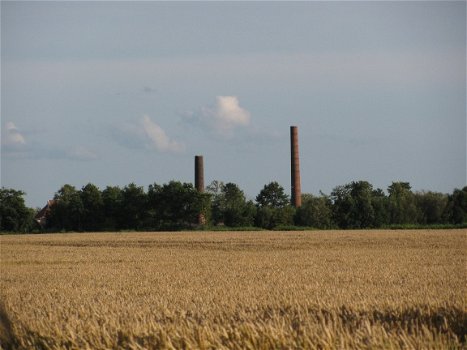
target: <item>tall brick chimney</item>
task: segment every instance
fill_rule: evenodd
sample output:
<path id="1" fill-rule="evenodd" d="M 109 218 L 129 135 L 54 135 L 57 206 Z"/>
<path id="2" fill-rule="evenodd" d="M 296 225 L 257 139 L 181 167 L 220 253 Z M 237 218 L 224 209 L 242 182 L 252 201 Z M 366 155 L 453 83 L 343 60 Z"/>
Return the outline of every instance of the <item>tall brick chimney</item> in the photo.
<path id="1" fill-rule="evenodd" d="M 196 190 L 200 193 L 204 193 L 204 167 L 203 156 L 199 155 L 198 155 L 196 156 L 195 157 L 195 186 Z M 200 225 L 204 225 L 206 224 L 206 220 L 205 215 L 201 212 L 198 216 L 198 224 Z"/>
<path id="2" fill-rule="evenodd" d="M 298 134 L 298 126 L 291 126 L 290 129 L 291 151 L 291 204 L 297 208 L 301 206 L 301 193 L 300 174 L 299 157 Z"/>
<path id="3" fill-rule="evenodd" d="M 204 192 L 204 171 L 203 156 L 199 155 L 195 156 L 195 187 L 200 193 Z"/>

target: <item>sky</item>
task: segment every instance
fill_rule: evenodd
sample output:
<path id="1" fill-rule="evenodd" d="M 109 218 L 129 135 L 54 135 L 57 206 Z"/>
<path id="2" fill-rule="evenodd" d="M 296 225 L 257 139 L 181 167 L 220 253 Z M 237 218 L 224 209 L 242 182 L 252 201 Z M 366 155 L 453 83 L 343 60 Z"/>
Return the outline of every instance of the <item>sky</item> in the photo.
<path id="1" fill-rule="evenodd" d="M 298 125 L 302 193 L 331 193 L 334 187 L 363 179 L 384 190 L 394 181 L 408 181 L 415 191 L 428 190 L 447 193 L 466 185 L 466 1 L 418 2 L 9 2 L 1 1 L 1 186 L 26 191 L 26 205 L 40 208 L 66 183 L 79 189 L 90 182 L 102 189 L 108 186 L 163 184 L 172 180 L 194 182 L 194 155 L 204 155 L 205 185 L 214 180 L 235 183 L 253 200 L 266 183 L 277 180 L 290 195 L 290 126 Z"/>

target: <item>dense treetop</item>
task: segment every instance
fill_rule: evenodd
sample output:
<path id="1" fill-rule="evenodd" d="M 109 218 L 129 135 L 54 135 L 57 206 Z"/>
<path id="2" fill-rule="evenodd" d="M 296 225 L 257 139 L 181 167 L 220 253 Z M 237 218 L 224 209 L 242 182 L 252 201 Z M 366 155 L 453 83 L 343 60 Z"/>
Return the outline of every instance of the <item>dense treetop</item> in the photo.
<path id="1" fill-rule="evenodd" d="M 353 229 L 416 225 L 467 225 L 467 187 L 456 189 L 450 194 L 429 191 L 413 192 L 408 182 L 393 182 L 387 189 L 387 195 L 382 189 L 374 188 L 368 181 L 357 181 L 335 187 L 329 196 L 321 192 L 319 196 L 303 193 L 301 208 L 295 208 L 290 205 L 290 200 L 283 187 L 276 182 L 267 183 L 256 197 L 256 202 L 248 200 L 237 184 L 214 181 L 207 186 L 205 194 L 198 192 L 191 183 L 172 181 L 164 185 L 150 184 L 147 190 L 133 183 L 123 187 L 109 186 L 102 190 L 90 183 L 77 190 L 73 185 L 65 184 L 55 193 L 53 204 L 45 213 L 45 225 L 40 226 L 33 218 L 38 211 L 26 207 L 23 198 L 25 192 L 1 187 L 0 196 L 0 219 L 1 231 L 15 232 L 70 231 L 167 230 L 194 229 L 200 226 L 255 227 L 270 229 L 300 226 L 324 229 L 334 228 Z"/>

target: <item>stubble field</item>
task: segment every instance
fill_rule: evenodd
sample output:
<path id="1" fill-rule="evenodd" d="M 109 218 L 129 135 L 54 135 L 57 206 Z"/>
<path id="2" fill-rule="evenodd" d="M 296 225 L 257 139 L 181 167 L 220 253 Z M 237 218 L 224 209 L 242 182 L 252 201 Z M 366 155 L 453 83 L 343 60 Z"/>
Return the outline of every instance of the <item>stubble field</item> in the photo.
<path id="1" fill-rule="evenodd" d="M 425 349 L 466 348 L 466 230 L 413 230 L 407 231 L 233 232 L 151 233 L 109 233 L 0 236 L 1 252 L 1 287 L 0 334 L 1 348 L 76 349 L 105 349 L 114 348 L 137 349 L 351 349 Z"/>

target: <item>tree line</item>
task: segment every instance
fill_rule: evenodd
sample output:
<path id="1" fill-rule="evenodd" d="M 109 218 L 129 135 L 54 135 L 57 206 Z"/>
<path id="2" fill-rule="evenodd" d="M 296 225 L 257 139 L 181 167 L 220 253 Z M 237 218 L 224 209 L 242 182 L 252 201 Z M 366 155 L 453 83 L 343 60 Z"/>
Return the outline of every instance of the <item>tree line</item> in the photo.
<path id="1" fill-rule="evenodd" d="M 247 199 L 244 193 L 236 184 L 213 181 L 203 193 L 198 192 L 191 183 L 172 181 L 164 185 L 152 184 L 146 189 L 133 183 L 123 187 L 109 186 L 102 190 L 90 183 L 79 189 L 66 183 L 55 194 L 53 204 L 46 213 L 45 226 L 40 227 L 33 218 L 39 210 L 25 207 L 24 192 L 2 187 L 0 194 L 0 231 L 20 232 L 43 231 L 81 231 L 166 230 L 194 229 L 200 227 L 200 217 L 206 226 L 247 227 L 255 227 L 267 229 L 288 228 L 296 226 L 324 229 L 357 229 L 417 225 L 465 225 L 467 221 L 467 186 L 462 189 L 456 189 L 450 194 L 429 191 L 413 192 L 408 182 L 393 182 L 387 189 L 387 193 L 365 181 L 357 181 L 335 187 L 329 195 L 322 193 L 318 195 L 302 194 L 302 207 L 296 209 L 290 205 L 290 199 L 280 184 L 272 182 L 264 186 L 253 201 Z"/>

